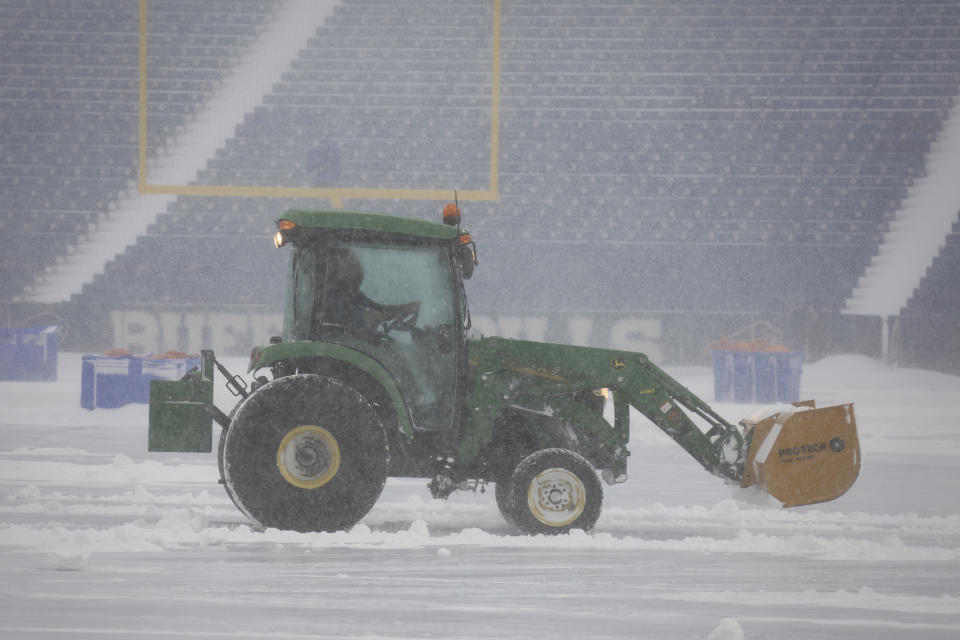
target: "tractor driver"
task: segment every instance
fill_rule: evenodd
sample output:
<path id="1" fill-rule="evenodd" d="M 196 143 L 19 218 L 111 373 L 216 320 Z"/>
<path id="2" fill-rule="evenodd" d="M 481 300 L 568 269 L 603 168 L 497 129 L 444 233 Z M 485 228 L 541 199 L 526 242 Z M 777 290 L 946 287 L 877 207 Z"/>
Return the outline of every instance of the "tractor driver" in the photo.
<path id="1" fill-rule="evenodd" d="M 400 305 L 385 305 L 370 299 L 360 289 L 365 274 L 361 265 L 350 249 L 338 249 L 331 253 L 328 259 L 323 315 L 323 322 L 327 324 L 335 324 L 368 332 L 372 332 L 385 323 L 413 316 L 419 311 L 420 303 L 415 301 Z"/>

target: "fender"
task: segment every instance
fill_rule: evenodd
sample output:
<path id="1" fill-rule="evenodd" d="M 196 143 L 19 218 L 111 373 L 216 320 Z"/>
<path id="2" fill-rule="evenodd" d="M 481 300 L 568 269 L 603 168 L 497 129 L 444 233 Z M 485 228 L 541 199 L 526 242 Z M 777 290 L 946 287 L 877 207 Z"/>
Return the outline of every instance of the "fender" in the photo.
<path id="1" fill-rule="evenodd" d="M 341 344 L 322 342 L 295 341 L 254 348 L 251 353 L 248 373 L 270 366 L 282 361 L 294 361 L 305 358 L 325 358 L 340 361 L 350 365 L 369 375 L 384 388 L 392 404 L 402 433 L 409 442 L 413 436 L 413 424 L 410 410 L 393 378 L 382 364 L 363 352 Z"/>

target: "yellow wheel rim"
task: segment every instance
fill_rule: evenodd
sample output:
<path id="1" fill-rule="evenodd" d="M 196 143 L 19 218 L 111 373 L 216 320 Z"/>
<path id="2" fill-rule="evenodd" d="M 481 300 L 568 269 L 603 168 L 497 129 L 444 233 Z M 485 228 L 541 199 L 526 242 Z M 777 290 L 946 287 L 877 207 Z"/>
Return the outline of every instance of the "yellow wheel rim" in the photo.
<path id="1" fill-rule="evenodd" d="M 314 489 L 324 486 L 337 474 L 340 462 L 340 451 L 336 438 L 327 430 L 321 427 L 312 425 L 304 425 L 291 430 L 282 440 L 277 451 L 277 466 L 284 479 L 292 485 L 304 489 Z"/>
<path id="2" fill-rule="evenodd" d="M 569 470 L 561 468 L 551 468 L 543 471 L 534 478 L 528 487 L 528 505 L 533 516 L 542 523 L 554 527 L 561 527 L 573 523 L 584 511 L 586 504 L 586 490 L 580 478 Z"/>

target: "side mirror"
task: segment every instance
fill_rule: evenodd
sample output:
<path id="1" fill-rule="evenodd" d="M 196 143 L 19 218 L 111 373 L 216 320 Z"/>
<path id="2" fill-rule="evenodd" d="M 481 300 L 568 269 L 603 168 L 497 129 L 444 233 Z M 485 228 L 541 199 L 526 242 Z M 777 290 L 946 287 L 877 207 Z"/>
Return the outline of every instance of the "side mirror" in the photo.
<path id="1" fill-rule="evenodd" d="M 465 280 L 471 278 L 478 262 L 475 247 L 472 241 L 458 245 L 456 252 L 456 260 L 462 276 Z"/>

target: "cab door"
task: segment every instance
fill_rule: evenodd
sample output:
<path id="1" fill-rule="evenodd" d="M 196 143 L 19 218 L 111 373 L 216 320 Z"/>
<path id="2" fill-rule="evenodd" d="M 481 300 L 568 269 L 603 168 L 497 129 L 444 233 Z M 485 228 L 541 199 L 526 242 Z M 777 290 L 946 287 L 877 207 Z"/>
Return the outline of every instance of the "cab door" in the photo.
<path id="1" fill-rule="evenodd" d="M 338 339 L 366 352 L 383 364 L 395 379 L 411 411 L 416 430 L 445 431 L 453 427 L 458 401 L 459 369 L 463 355 L 461 315 L 455 270 L 450 249 L 446 244 L 368 242 L 349 240 L 329 246 L 320 323 L 327 328 L 343 328 Z"/>

